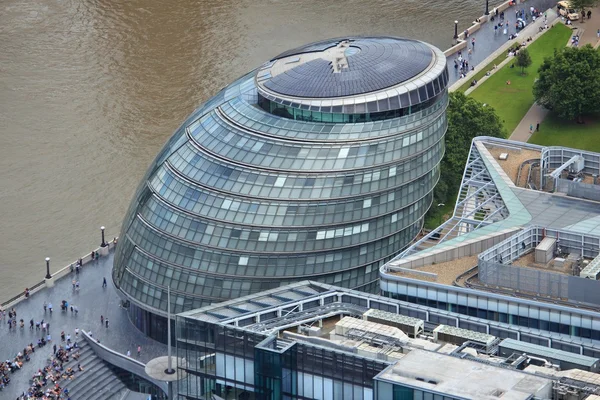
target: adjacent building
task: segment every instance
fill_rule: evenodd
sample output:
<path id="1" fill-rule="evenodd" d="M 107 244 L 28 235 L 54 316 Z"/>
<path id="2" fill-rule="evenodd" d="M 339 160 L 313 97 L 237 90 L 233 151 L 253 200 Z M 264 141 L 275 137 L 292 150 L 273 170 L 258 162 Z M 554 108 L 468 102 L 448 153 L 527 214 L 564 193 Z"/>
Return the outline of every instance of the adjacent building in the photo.
<path id="1" fill-rule="evenodd" d="M 600 376 L 596 373 L 600 359 L 505 338 L 460 327 L 470 323 L 474 327 L 491 326 L 485 318 L 476 318 L 380 296 L 315 282 L 304 281 L 179 314 L 176 318 L 176 347 L 182 379 L 178 381 L 177 392 L 178 399 L 214 399 L 276 400 L 283 399 L 357 400 L 495 400 L 499 399 L 540 400 L 593 399 L 600 391 Z M 551 338 L 548 334 L 540 333 L 541 338 Z M 515 327 L 516 333 L 526 329 Z"/>
<path id="2" fill-rule="evenodd" d="M 306 279 L 372 292 L 378 291 L 379 268 L 412 241 L 421 229 L 423 216 L 432 203 L 432 191 L 439 178 L 439 163 L 444 153 L 448 75 L 445 55 L 435 47 L 419 41 L 389 37 L 350 37 L 317 42 L 283 53 L 231 84 L 191 114 L 159 153 L 141 183 L 123 223 L 112 278 L 124 299 L 128 301 L 132 322 L 148 335 L 163 341 L 166 330 L 167 286 L 171 288 L 172 312 L 185 311 Z"/>
<path id="3" fill-rule="evenodd" d="M 548 147 L 479 136 L 473 141 L 453 217 L 441 226 L 412 245 L 380 269 L 382 294 L 389 297 L 454 313 L 478 320 L 478 324 L 469 325 L 469 329 L 593 357 L 600 356 L 597 348 L 600 341 L 600 202 L 600 154 L 562 147 Z"/>

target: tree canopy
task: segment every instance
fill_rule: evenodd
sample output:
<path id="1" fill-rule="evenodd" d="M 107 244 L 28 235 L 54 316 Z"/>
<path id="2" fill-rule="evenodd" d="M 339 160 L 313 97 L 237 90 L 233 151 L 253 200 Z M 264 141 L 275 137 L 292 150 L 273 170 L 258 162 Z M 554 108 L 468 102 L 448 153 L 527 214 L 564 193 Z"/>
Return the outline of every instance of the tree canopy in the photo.
<path id="1" fill-rule="evenodd" d="M 524 74 L 524 69 L 528 67 L 532 64 L 532 60 L 528 51 L 526 48 L 523 48 L 518 51 L 515 62 L 516 66 L 521 68 L 521 73 Z"/>
<path id="2" fill-rule="evenodd" d="M 569 0 L 569 3 L 572 8 L 577 11 L 581 11 L 582 13 L 583 14 L 587 8 L 588 9 L 593 8 L 597 6 L 599 2 L 599 0 Z M 582 14 L 581 18 L 582 20 L 586 18 Z"/>
<path id="3" fill-rule="evenodd" d="M 457 91 L 449 94 L 450 102 L 447 110 L 448 128 L 445 138 L 446 149 L 445 154 L 440 166 L 441 170 L 441 176 L 434 192 L 434 200 L 435 204 L 441 203 L 454 202 L 461 182 L 464 168 L 470 149 L 472 139 L 477 136 L 505 137 L 502 123 L 492 107 L 485 105 L 471 97 L 467 97 L 461 92 Z M 438 207 L 431 207 L 429 214 L 435 215 L 438 211 Z"/>
<path id="4" fill-rule="evenodd" d="M 583 115 L 600 112 L 600 53 L 588 45 L 580 48 L 572 47 L 556 50 L 552 57 L 545 59 L 539 70 L 539 77 L 533 87 L 533 94 L 536 102 L 562 118 L 582 122 Z"/>

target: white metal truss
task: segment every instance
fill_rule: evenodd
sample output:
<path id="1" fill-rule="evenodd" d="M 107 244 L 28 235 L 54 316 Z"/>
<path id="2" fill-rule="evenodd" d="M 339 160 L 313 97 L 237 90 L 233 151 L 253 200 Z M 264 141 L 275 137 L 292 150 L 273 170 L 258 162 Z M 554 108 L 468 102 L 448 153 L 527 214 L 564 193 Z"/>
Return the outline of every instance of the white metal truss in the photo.
<path id="1" fill-rule="evenodd" d="M 413 244 L 397 256 L 395 261 L 445 241 L 465 234 L 481 227 L 508 217 L 508 210 L 496 186 L 489 173 L 480 153 L 474 145 L 472 145 L 463 175 L 456 203 L 452 217 L 437 228 Z"/>

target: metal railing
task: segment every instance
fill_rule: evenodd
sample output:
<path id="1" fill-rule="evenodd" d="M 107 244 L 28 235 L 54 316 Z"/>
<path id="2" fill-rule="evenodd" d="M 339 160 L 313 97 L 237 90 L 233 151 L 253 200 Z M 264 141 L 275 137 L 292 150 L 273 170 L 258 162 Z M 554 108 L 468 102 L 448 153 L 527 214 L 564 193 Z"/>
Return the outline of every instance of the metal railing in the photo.
<path id="1" fill-rule="evenodd" d="M 10 298 L 0 304 L 0 309 L 6 309 L 11 307 L 26 299 L 25 292 L 21 292 L 21 293 Z M 73 271 L 79 259 L 72 263 L 53 273 L 52 277 L 55 281 L 68 275 L 72 271 Z M 30 296 L 38 292 L 46 287 L 46 282 L 43 280 L 36 283 L 32 286 L 28 287 Z M 93 252 L 100 252 L 101 249 L 108 248 L 109 252 L 115 248 L 116 244 L 112 241 L 108 242 L 105 248 L 99 247 L 93 250 Z M 91 252 L 80 258 L 83 266 L 93 261 Z M 99 257 L 104 257 L 103 255 L 99 255 Z"/>

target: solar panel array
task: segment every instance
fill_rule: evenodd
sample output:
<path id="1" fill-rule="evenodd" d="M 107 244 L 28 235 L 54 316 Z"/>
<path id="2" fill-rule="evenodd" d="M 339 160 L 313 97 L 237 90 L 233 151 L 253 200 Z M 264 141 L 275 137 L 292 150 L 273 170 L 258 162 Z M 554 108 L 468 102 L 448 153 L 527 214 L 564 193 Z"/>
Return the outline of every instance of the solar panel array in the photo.
<path id="1" fill-rule="evenodd" d="M 273 91 L 285 95 L 312 98 L 325 98 L 357 95 L 380 90 L 393 86 L 410 79 L 422 72 L 431 62 L 433 54 L 430 48 L 423 43 L 405 39 L 389 39 L 385 40 L 377 39 L 361 38 L 353 41 L 351 45 L 360 48 L 360 52 L 347 57 L 348 63 L 348 68 L 344 68 L 339 73 L 334 72 L 330 61 L 323 59 L 315 59 L 299 65 L 284 72 L 264 82 L 264 86 Z"/>

